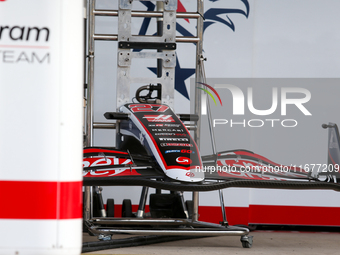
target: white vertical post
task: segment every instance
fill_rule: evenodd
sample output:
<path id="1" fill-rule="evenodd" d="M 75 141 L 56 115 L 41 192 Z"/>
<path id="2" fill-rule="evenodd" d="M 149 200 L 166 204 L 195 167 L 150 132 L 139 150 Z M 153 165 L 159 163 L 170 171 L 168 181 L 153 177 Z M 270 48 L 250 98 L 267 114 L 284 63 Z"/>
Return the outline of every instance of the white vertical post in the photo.
<path id="1" fill-rule="evenodd" d="M 57 1 L 35 0 L 26 1 L 16 0 L 0 1 L 0 151 L 0 205 L 0 254 L 80 254 L 82 238 L 82 132 L 83 66 L 83 0 L 61 0 Z"/>

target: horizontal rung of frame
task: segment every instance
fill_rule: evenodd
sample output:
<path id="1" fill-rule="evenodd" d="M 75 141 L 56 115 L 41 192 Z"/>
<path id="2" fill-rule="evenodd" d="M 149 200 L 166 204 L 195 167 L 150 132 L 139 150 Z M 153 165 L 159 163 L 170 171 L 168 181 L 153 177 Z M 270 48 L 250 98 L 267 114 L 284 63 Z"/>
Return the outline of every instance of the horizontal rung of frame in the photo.
<path id="1" fill-rule="evenodd" d="M 96 129 L 115 129 L 116 127 L 116 123 L 99 122 L 94 122 L 93 124 L 93 128 Z"/>
<path id="2" fill-rule="evenodd" d="M 176 37 L 176 42 L 187 43 L 197 43 L 201 40 L 197 37 L 191 37 L 180 36 Z"/>
<path id="3" fill-rule="evenodd" d="M 170 218 L 130 218 L 126 217 L 122 218 L 110 217 L 96 217 L 92 219 L 91 224 L 93 224 L 94 229 L 98 228 L 98 225 L 148 225 L 152 226 L 159 225 L 163 226 L 167 225 L 180 226 L 191 226 L 193 231 L 195 227 L 201 230 L 207 229 L 223 230 L 221 231 L 228 230 L 248 230 L 244 228 L 236 226 L 226 226 L 219 224 L 206 222 L 196 221 L 192 221 L 192 219 Z"/>
<path id="4" fill-rule="evenodd" d="M 169 50 L 175 50 L 176 48 L 176 43 L 172 43 L 154 42 L 119 42 L 118 47 L 124 49 L 150 49 Z"/>
<path id="5" fill-rule="evenodd" d="M 131 14 L 132 17 L 140 17 L 155 18 L 159 18 L 163 17 L 163 12 L 153 11 L 132 11 Z M 180 13 L 182 12 L 177 12 L 176 14 L 176 18 L 191 19 L 197 19 L 202 16 L 198 13 L 192 12 Z M 93 12 L 95 16 L 118 16 L 118 11 L 116 10 L 94 10 L 94 12 Z"/>
<path id="6" fill-rule="evenodd" d="M 135 58 L 144 59 L 160 59 L 164 60 L 162 64 L 163 68 L 169 68 L 173 67 L 173 69 L 176 65 L 176 55 L 175 51 L 168 51 L 158 52 L 132 52 L 124 50 L 122 50 L 118 52 L 118 66 L 122 67 L 126 66 L 126 67 L 131 65 L 132 58 L 133 59 L 137 59 Z"/>
<path id="7" fill-rule="evenodd" d="M 186 236 L 241 236 L 249 234 L 249 230 L 245 228 L 237 227 L 239 228 L 233 227 L 235 228 L 228 227 L 223 229 L 205 228 L 197 228 L 199 229 L 192 228 L 162 229 L 130 229 L 126 228 L 122 229 L 119 228 L 101 227 L 94 226 L 89 229 L 91 233 L 98 234 L 122 234 L 145 235 L 151 235 Z"/>
<path id="8" fill-rule="evenodd" d="M 197 130 L 197 125 L 185 125 L 185 126 L 188 130 L 193 131 Z"/>
<path id="9" fill-rule="evenodd" d="M 117 41 L 118 39 L 118 35 L 116 34 L 94 34 L 93 37 L 94 40 L 109 41 Z"/>
<path id="10" fill-rule="evenodd" d="M 118 39 L 118 35 L 116 34 L 94 34 L 93 37 L 94 40 L 109 41 L 117 41 Z M 187 43 L 196 43 L 200 41 L 201 40 L 197 37 L 191 37 L 179 36 L 177 37 L 176 38 L 176 42 Z"/>

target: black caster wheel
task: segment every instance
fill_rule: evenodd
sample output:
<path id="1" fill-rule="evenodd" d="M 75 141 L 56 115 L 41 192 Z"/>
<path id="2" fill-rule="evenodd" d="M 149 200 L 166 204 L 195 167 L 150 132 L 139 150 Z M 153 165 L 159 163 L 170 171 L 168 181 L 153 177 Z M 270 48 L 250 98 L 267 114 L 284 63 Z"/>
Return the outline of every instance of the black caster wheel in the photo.
<path id="1" fill-rule="evenodd" d="M 133 216 L 132 211 L 132 204 L 130 199 L 124 199 L 122 205 L 122 217 L 131 217 Z"/>
<path id="2" fill-rule="evenodd" d="M 114 199 L 107 199 L 106 208 L 106 213 L 107 217 L 114 217 Z"/>
<path id="3" fill-rule="evenodd" d="M 245 248 L 251 248 L 253 243 L 253 236 L 241 236 L 242 247 Z"/>
<path id="4" fill-rule="evenodd" d="M 245 248 L 251 248 L 252 244 L 250 244 L 250 243 L 246 241 L 242 241 L 242 247 Z"/>

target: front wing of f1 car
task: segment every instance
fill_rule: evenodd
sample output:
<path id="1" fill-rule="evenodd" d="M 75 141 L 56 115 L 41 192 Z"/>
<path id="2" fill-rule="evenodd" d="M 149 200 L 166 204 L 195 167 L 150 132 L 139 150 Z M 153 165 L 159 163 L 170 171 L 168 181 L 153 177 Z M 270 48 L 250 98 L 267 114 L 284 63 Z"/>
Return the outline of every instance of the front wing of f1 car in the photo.
<path id="1" fill-rule="evenodd" d="M 107 113 L 106 116 L 115 116 L 120 119 L 118 141 L 119 149 L 93 147 L 84 149 L 83 171 L 84 186 L 145 186 L 162 189 L 182 191 L 207 191 L 233 187 L 275 188 L 282 189 L 329 189 L 340 191 L 340 186 L 336 181 L 339 176 L 340 152 L 338 128 L 335 124 L 326 125 L 329 129 L 329 163 L 325 172 L 316 172 L 311 169 L 306 170 L 298 166 L 286 166 L 277 164 L 262 156 L 246 150 L 238 150 L 226 151 L 211 155 L 201 157 L 198 149 L 189 132 L 179 117 L 166 105 L 150 104 L 127 104 L 122 107 L 118 117 L 113 113 Z"/>

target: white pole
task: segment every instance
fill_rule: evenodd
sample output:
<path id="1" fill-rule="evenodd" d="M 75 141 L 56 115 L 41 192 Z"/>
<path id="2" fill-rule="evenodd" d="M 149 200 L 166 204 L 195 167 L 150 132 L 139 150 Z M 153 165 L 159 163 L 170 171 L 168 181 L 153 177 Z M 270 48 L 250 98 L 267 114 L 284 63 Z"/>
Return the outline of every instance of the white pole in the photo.
<path id="1" fill-rule="evenodd" d="M 18 0 L 0 1 L 0 162 L 0 205 L 0 254 L 80 254 L 82 238 L 82 141 L 83 73 L 83 0 L 61 0 L 57 1 L 37 0 L 24 1 Z"/>

